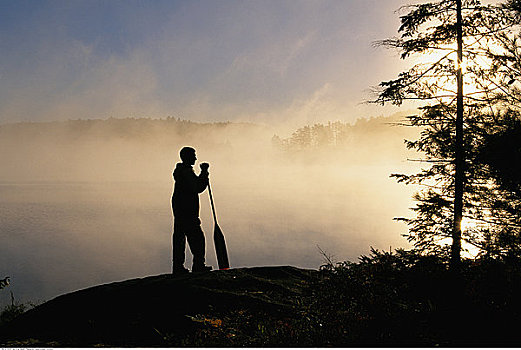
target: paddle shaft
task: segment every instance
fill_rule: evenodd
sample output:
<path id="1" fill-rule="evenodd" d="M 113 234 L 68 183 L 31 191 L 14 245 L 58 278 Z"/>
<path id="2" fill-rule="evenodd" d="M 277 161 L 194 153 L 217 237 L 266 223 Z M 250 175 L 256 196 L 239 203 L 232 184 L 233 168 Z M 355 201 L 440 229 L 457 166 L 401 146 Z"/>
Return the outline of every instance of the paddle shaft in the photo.
<path id="1" fill-rule="evenodd" d="M 215 209 L 214 204 L 212 193 L 211 189 L 210 182 L 208 182 L 208 186 L 209 194 L 211 205 L 213 216 L 215 224 L 217 224 Z"/>
<path id="2" fill-rule="evenodd" d="M 208 183 L 209 194 L 212 210 L 214 221 L 214 242 L 219 269 L 227 269 L 230 267 L 229 263 L 228 256 L 225 239 L 223 234 L 217 222 L 214 203 L 210 183 Z"/>

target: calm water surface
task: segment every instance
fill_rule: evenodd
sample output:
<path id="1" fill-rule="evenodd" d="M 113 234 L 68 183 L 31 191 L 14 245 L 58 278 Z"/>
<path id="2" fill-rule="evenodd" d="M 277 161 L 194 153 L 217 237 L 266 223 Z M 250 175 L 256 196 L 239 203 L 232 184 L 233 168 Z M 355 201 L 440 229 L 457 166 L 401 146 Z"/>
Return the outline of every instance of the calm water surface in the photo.
<path id="1" fill-rule="evenodd" d="M 0 278 L 11 275 L 11 287 L 0 291 L 0 305 L 10 304 L 10 290 L 18 301 L 45 301 L 61 294 L 99 284 L 170 272 L 172 215 L 170 207 L 171 181 L 156 183 L 0 183 Z M 392 217 L 405 214 L 410 194 L 401 187 L 387 182 L 376 183 L 370 180 L 366 169 L 358 174 L 352 173 L 348 179 L 339 176 L 321 184 L 310 172 L 308 182 L 280 185 L 275 177 L 260 180 L 253 186 L 239 177 L 233 181 L 219 183 L 218 178 L 213 188 L 220 225 L 226 235 L 231 263 L 234 267 L 268 265 L 291 265 L 317 269 L 323 261 L 316 245 L 336 256 L 339 260 L 352 259 L 368 252 L 369 246 L 387 249 L 405 245 L 400 235 L 404 228 L 392 222 Z M 201 217 L 207 238 L 207 263 L 215 266 L 216 262 L 211 235 L 213 228 L 208 198 L 206 192 L 201 195 Z M 387 169 L 376 169 L 384 175 L 388 174 Z M 349 179 L 350 186 L 343 185 Z M 192 264 L 188 256 L 188 267 Z"/>

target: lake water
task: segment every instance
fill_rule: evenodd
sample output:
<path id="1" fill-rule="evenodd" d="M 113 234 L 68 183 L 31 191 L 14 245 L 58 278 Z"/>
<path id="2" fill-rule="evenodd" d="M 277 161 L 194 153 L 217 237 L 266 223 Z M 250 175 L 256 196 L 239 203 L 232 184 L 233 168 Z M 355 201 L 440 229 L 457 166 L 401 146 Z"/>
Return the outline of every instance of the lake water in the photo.
<path id="1" fill-rule="evenodd" d="M 0 291 L 0 304 L 10 304 L 10 290 L 18 301 L 45 301 L 64 293 L 104 283 L 171 272 L 171 238 L 172 218 L 170 204 L 172 185 L 170 181 L 158 182 L 128 182 L 96 183 L 77 182 L 55 183 L 0 183 L 0 278 L 11 276 L 11 286 Z M 404 225 L 391 221 L 394 216 L 407 215 L 411 191 L 387 178 L 393 167 L 378 166 L 353 169 L 347 174 L 328 170 L 329 177 L 325 180 L 323 176 L 324 168 L 306 169 L 305 181 L 290 181 L 298 176 L 301 170 L 287 167 L 278 174 L 257 169 L 253 185 L 247 173 L 235 172 L 235 178 L 227 179 L 211 178 L 219 223 L 226 236 L 232 267 L 271 265 L 290 265 L 317 269 L 324 260 L 316 245 L 340 260 L 355 259 L 362 254 L 366 254 L 371 246 L 382 249 L 396 248 L 407 244 L 400 234 L 405 231 Z M 217 267 L 212 238 L 213 225 L 207 192 L 201 194 L 201 217 L 207 238 L 207 263 Z M 187 267 L 191 266 L 191 256 L 187 254 Z"/>

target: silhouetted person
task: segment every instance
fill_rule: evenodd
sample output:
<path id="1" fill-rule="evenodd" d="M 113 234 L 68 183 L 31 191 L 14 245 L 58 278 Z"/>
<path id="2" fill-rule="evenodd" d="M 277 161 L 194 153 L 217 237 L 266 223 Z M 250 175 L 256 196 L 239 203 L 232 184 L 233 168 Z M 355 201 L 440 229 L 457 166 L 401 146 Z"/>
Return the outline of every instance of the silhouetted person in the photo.
<path id="1" fill-rule="evenodd" d="M 184 267 L 186 240 L 188 240 L 189 246 L 193 256 L 192 272 L 210 271 L 213 267 L 205 265 L 205 237 L 201 227 L 201 222 L 199 218 L 199 193 L 202 193 L 207 187 L 209 182 L 208 163 L 200 163 L 201 173 L 196 175 L 192 167 L 195 163 L 196 159 L 196 150 L 190 147 L 183 147 L 180 152 L 180 157 L 183 163 L 177 163 L 173 175 L 175 181 L 175 185 L 172 200 L 172 206 L 174 218 L 173 245 L 173 274 L 184 274 L 190 272 Z"/>

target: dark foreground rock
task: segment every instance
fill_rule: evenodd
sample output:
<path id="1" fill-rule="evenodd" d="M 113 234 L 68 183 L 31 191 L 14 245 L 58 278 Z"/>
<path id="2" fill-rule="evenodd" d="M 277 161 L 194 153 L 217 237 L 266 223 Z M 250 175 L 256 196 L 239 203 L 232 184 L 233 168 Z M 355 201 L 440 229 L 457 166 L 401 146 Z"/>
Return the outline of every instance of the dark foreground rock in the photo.
<path id="1" fill-rule="evenodd" d="M 292 267 L 264 267 L 235 269 L 173 278 L 169 275 L 156 276 L 93 287 L 56 298 L 21 315 L 0 328 L 0 346 L 74 346 L 205 347 L 228 346 L 238 347 L 295 346 L 304 347 L 347 346 L 368 347 L 396 346 L 487 347 L 521 346 L 521 297 L 521 261 L 506 262 L 489 259 L 466 261 L 457 274 L 450 270 L 445 260 L 436 256 L 422 256 L 413 251 L 398 250 L 394 253 L 372 250 L 371 256 L 362 256 L 357 263 L 346 262 L 325 265 L 319 270 L 305 270 Z"/>
<path id="2" fill-rule="evenodd" d="M 244 268 L 174 277 L 168 274 L 101 285 L 60 296 L 25 313 L 0 330 L 1 343 L 8 346 L 33 345 L 70 346 L 91 346 L 98 345 L 121 346 L 216 345 L 236 345 L 241 336 L 233 326 L 244 329 L 249 321 L 256 332 L 262 332 L 262 323 L 258 319 L 264 317 L 280 320 L 300 318 L 298 305 L 306 286 L 317 275 L 317 271 L 287 267 L 274 267 Z M 234 315 L 231 322 L 228 315 Z M 243 325 L 234 325 L 239 321 Z"/>

